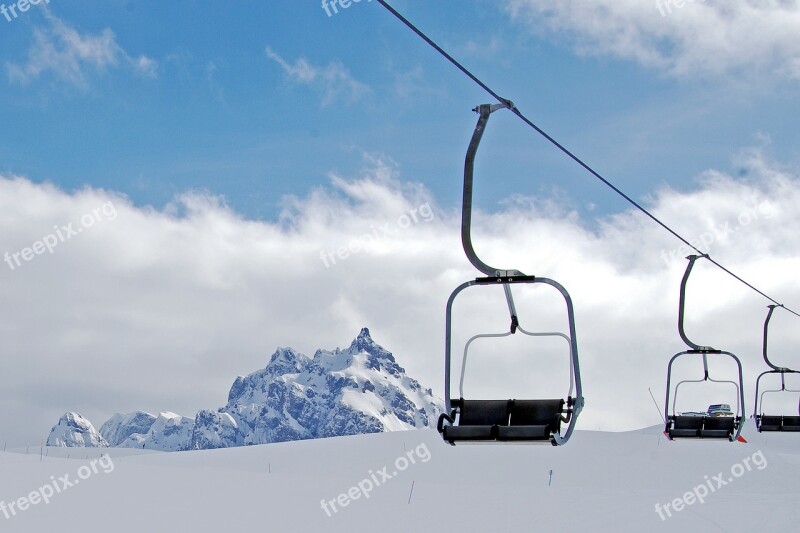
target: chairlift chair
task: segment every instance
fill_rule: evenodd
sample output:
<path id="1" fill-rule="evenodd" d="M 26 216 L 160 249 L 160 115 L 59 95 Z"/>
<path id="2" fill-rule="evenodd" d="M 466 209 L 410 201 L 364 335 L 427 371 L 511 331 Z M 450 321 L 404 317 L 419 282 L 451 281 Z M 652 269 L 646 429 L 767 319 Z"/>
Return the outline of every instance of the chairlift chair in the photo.
<path id="1" fill-rule="evenodd" d="M 664 432 L 670 440 L 679 439 L 727 439 L 731 441 L 738 440 L 742 427 L 742 415 L 744 409 L 743 375 L 741 362 L 737 356 L 729 352 L 699 345 L 688 339 L 684 329 L 685 304 L 687 283 L 696 260 L 706 256 L 691 255 L 680 286 L 680 295 L 678 325 L 679 335 L 689 349 L 675 354 L 670 360 L 668 366 L 665 407 L 664 415 L 666 427 Z M 707 383 L 729 383 L 735 387 L 737 400 L 735 416 L 711 416 L 707 413 L 703 416 L 679 415 L 675 409 L 679 388 L 686 383 Z M 701 379 L 686 379 L 677 383 L 673 395 L 671 386 L 673 363 L 683 356 L 701 356 L 704 371 Z M 738 381 L 712 379 L 709 368 L 709 358 L 726 356 L 734 360 L 738 368 Z"/>
<path id="2" fill-rule="evenodd" d="M 462 244 L 467 258 L 484 276 L 462 283 L 451 294 L 446 307 L 445 390 L 446 412 L 440 416 L 437 427 L 444 440 L 452 445 L 468 443 L 510 443 L 563 445 L 569 440 L 584 403 L 580 374 L 572 299 L 563 286 L 551 279 L 526 275 L 516 269 L 497 269 L 486 264 L 476 255 L 471 238 L 471 230 L 474 160 L 491 113 L 503 108 L 514 109 L 511 101 L 496 105 L 482 105 L 474 109 L 480 115 L 467 152 L 465 163 L 461 230 Z M 463 389 L 469 351 L 475 340 L 510 336 L 518 332 L 531 337 L 561 337 L 567 342 L 570 362 L 570 383 L 567 398 L 545 399 L 465 399 Z M 464 346 L 459 385 L 459 398 L 451 396 L 452 310 L 455 299 L 463 290 L 474 286 L 502 286 L 510 317 L 510 326 L 507 332 L 478 334 L 470 338 Z M 555 288 L 562 296 L 566 304 L 569 332 L 531 332 L 521 326 L 513 297 L 512 286 L 519 284 L 542 284 Z"/>
<path id="3" fill-rule="evenodd" d="M 763 399 L 766 394 L 775 393 L 800 393 L 800 390 L 791 389 L 786 387 L 785 378 L 787 374 L 800 374 L 800 372 L 784 367 L 775 366 L 770 360 L 768 354 L 768 329 L 771 318 L 777 305 L 770 305 L 764 325 L 763 342 L 763 356 L 766 363 L 771 369 L 764 372 L 759 375 L 756 382 L 755 403 L 753 418 L 755 419 L 756 427 L 759 432 L 771 431 L 800 432 L 800 416 L 785 415 L 766 415 L 763 411 Z M 759 392 L 761 379 L 765 376 L 779 374 L 781 381 L 781 389 L 770 389 Z M 800 415 L 800 399 L 798 405 L 798 414 Z"/>

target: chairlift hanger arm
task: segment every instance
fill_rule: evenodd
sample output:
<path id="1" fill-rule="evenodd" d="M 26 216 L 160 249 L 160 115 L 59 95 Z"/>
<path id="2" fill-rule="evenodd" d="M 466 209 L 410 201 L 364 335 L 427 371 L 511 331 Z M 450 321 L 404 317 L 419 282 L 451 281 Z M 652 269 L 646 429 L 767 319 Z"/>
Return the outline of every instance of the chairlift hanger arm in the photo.
<path id="1" fill-rule="evenodd" d="M 461 235 L 463 248 L 467 257 L 473 266 L 486 275 L 493 277 L 500 275 L 520 276 L 524 274 L 516 270 L 499 269 L 490 266 L 479 258 L 473 246 L 471 235 L 474 171 L 474 163 L 477 152 L 491 114 L 500 109 L 506 108 L 513 109 L 513 105 L 510 101 L 503 104 L 484 104 L 473 109 L 480 115 L 475 128 L 465 157 Z"/>
<path id="2" fill-rule="evenodd" d="M 713 352 L 717 350 L 709 346 L 701 346 L 691 341 L 686 335 L 684 327 L 686 299 L 686 288 L 688 280 L 697 259 L 701 258 L 708 258 L 708 255 L 691 255 L 687 257 L 689 261 L 680 285 L 680 294 L 679 307 L 678 326 L 679 334 L 684 343 L 692 350 L 702 352 Z"/>
<path id="3" fill-rule="evenodd" d="M 771 362 L 768 355 L 768 330 L 770 321 L 776 308 L 781 306 L 772 304 L 768 306 L 769 311 L 765 320 L 763 334 L 763 357 L 766 364 L 774 370 L 783 373 L 790 372 L 790 369 L 783 367 L 778 367 Z"/>

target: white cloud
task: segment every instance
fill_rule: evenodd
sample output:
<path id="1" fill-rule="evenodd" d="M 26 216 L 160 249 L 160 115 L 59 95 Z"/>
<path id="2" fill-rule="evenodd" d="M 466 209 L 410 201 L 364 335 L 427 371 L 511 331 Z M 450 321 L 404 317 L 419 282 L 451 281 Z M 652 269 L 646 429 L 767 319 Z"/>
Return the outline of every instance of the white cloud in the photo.
<path id="1" fill-rule="evenodd" d="M 36 442 L 65 410 L 78 410 L 98 424 L 114 411 L 171 410 L 187 415 L 223 405 L 233 378 L 263 366 L 276 346 L 292 346 L 304 352 L 347 345 L 363 325 L 370 327 L 376 341 L 393 351 L 408 372 L 441 395 L 445 301 L 458 284 L 477 275 L 464 258 L 459 241 L 459 212 L 440 208 L 425 187 L 402 182 L 395 168 L 380 158 L 371 158 L 360 177 L 333 176 L 332 186 L 315 188 L 306 196 L 287 199 L 279 222 L 247 221 L 217 197 L 187 192 L 162 211 L 133 206 L 124 196 L 89 188 L 73 194 L 13 176 L 0 177 L 0 254 L 16 252 L 112 200 L 116 215 L 13 270 L 0 262 L 0 359 L 0 423 L 11 446 Z M 516 197 L 495 214 L 476 213 L 475 244 L 487 262 L 557 279 L 567 287 L 575 301 L 587 406 L 579 427 L 621 429 L 657 423 L 648 387 L 662 400 L 667 359 L 682 348 L 675 329 L 678 284 L 685 264 L 674 240 L 634 212 L 621 212 L 596 226 L 555 204 Z M 652 210 L 690 238 L 721 232 L 709 245 L 712 255 L 767 291 L 798 307 L 800 179 L 755 150 L 744 153 L 739 163 L 750 172 L 746 182 L 718 172 L 708 172 L 694 191 L 660 190 L 652 196 Z M 737 352 L 745 364 L 749 403 L 756 373 L 761 371 L 760 334 L 767 302 L 706 264 L 699 264 L 690 286 L 687 330 L 698 342 Z M 566 367 L 560 345 L 543 342 L 541 350 L 519 354 L 515 343 L 476 353 L 466 385 L 469 393 L 505 397 L 565 393 Z M 468 293 L 456 309 L 457 339 L 464 339 L 467 332 L 502 331 L 509 325 L 500 294 Z M 564 305 L 543 288 L 528 294 L 516 291 L 523 321 L 530 329 L 563 327 Z M 790 348 L 800 340 L 800 328 L 784 312 L 774 320 L 774 353 L 792 356 Z M 356 242 L 363 248 L 326 266 L 321 254 L 336 254 Z M 422 205 L 429 204 L 435 216 L 422 218 Z M 781 364 L 800 366 L 799 361 L 778 358 Z"/>
<path id="2" fill-rule="evenodd" d="M 151 78 L 157 77 L 158 66 L 158 62 L 153 59 L 143 55 L 136 58 L 129 58 L 129 60 L 139 74 Z"/>
<path id="3" fill-rule="evenodd" d="M 734 2 L 719 0 L 686 0 L 679 9 L 675 0 L 567 0 L 556 2 L 545 0 L 507 0 L 507 8 L 512 17 L 527 22 L 533 31 L 540 32 L 545 28 L 568 37 L 582 54 L 611 55 L 634 60 L 646 66 L 661 69 L 675 76 L 715 76 L 722 73 L 741 72 L 797 77 L 800 57 L 800 3 L 777 0 L 738 0 Z"/>
<path id="4" fill-rule="evenodd" d="M 278 63 L 292 81 L 317 88 L 323 93 L 322 102 L 323 106 L 329 105 L 338 100 L 343 100 L 347 103 L 352 103 L 359 100 L 371 92 L 370 88 L 353 77 L 344 65 L 337 61 L 331 61 L 326 67 L 314 65 L 304 58 L 298 58 L 293 64 L 287 61 L 270 47 L 266 47 L 265 53 L 268 57 Z"/>
<path id="5" fill-rule="evenodd" d="M 87 68 L 101 71 L 118 66 L 121 60 L 128 64 L 139 74 L 148 77 L 156 77 L 158 62 L 144 55 L 135 58 L 131 57 L 117 43 L 115 34 L 108 27 L 97 35 L 83 34 L 45 9 L 48 27 L 34 29 L 34 41 L 28 52 L 27 64 L 7 63 L 6 67 L 10 80 L 26 84 L 41 77 L 44 73 L 51 72 L 56 77 L 71 84 L 82 87 L 86 85 Z"/>

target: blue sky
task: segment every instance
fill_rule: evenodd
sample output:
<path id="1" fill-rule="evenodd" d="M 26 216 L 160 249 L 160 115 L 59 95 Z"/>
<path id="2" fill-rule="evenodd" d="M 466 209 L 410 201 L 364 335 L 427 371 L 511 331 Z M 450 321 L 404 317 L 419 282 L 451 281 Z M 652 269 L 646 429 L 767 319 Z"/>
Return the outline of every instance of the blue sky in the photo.
<path id="1" fill-rule="evenodd" d="M 0 159 L 2 171 L 54 183 L 68 191 L 87 185 L 124 192 L 138 205 L 163 206 L 180 192 L 195 188 L 224 196 L 234 209 L 256 219 L 275 219 L 283 196 L 326 184 L 329 172 L 352 174 L 359 168 L 363 152 L 391 157 L 406 180 L 424 183 L 444 205 L 457 205 L 464 149 L 475 119 L 469 109 L 489 98 L 374 2 L 355 4 L 330 17 L 316 1 L 241 2 L 231 6 L 199 1 L 159 2 L 92 1 L 70 2 L 53 0 L 46 9 L 37 5 L 10 22 L 0 19 L 0 41 L 5 72 Z M 711 167 L 735 171 L 734 153 L 769 136 L 771 152 L 787 165 L 798 161 L 797 81 L 734 66 L 715 73 L 705 65 L 680 76 L 590 44 L 588 53 L 567 30 L 534 31 L 523 15 L 512 16 L 507 2 L 445 0 L 434 2 L 397 2 L 397 7 L 535 121 L 639 199 L 665 184 L 687 189 L 699 173 Z M 554 196 L 582 210 L 596 205 L 603 214 L 625 207 L 584 172 L 508 115 L 494 120 L 482 156 L 486 179 L 479 184 L 479 201 L 486 210 L 511 193 Z M 49 64 L 22 80 L 11 75 L 12 66 L 25 66 L 43 45 L 36 40 L 37 32 L 74 62 L 69 71 Z M 111 61 L 76 57 L 56 28 L 59 24 L 83 44 L 109 34 Z M 301 59 L 317 72 L 317 80 L 304 84 L 265 52 L 269 48 L 291 68 Z M 705 6 L 691 4 L 663 18 L 655 5 L 648 7 L 650 23 L 666 25 Z M 153 62 L 147 73 L 134 65 L 141 56 Z M 540 27 L 547 27 L 550 14 L 534 13 Z"/>
<path id="2" fill-rule="evenodd" d="M 458 243 L 464 154 L 477 117 L 470 109 L 489 98 L 375 2 L 362 1 L 329 17 L 319 1 L 151 2 L 50 0 L 6 21 L 0 0 L 0 301 L 0 360 L 0 423 L 11 446 L 37 442 L 66 410 L 76 410 L 99 425 L 115 412 L 168 410 L 188 416 L 223 404 L 234 377 L 262 368 L 277 346 L 291 346 L 306 354 L 347 345 L 364 326 L 420 382 L 442 395 L 444 305 L 454 286 L 475 276 Z M 528 116 L 714 258 L 795 309 L 800 307 L 799 171 L 800 6 L 751 0 L 671 3 L 630 0 L 395 1 L 394 5 Z M 688 252 L 510 114 L 494 114 L 477 161 L 475 243 L 483 259 L 561 281 L 575 302 L 587 405 L 578 429 L 629 429 L 658 423 L 648 388 L 662 398 L 667 358 L 683 347 L 675 331 L 678 286 Z M 767 301 L 704 263 L 693 274 L 688 314 L 693 340 L 742 354 L 749 400 L 760 361 L 761 332 Z M 486 397 L 518 397 L 558 383 L 564 355 L 549 346 L 535 366 L 522 351 L 490 357 L 474 367 Z M 459 336 L 507 328 L 503 299 L 466 300 L 457 325 Z M 531 304 L 522 322 L 556 330 L 564 327 L 560 303 L 519 295 L 519 305 Z M 783 312 L 774 319 L 776 360 L 797 368 L 790 355 L 800 338 L 793 316 Z M 69 224 L 84 231 L 46 251 L 31 252 Z M 430 213 L 405 226 L 411 213 Z M 697 403 L 733 403 L 727 397 Z"/>

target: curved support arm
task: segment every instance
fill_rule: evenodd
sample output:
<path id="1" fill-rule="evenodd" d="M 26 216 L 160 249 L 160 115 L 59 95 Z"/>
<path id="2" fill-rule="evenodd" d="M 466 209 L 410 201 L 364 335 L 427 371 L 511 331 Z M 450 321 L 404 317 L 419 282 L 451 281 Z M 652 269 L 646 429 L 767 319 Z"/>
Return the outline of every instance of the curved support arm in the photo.
<path id="1" fill-rule="evenodd" d="M 476 253 L 471 238 L 472 205 L 473 199 L 474 160 L 491 113 L 503 108 L 511 108 L 511 103 L 490 105 L 486 104 L 478 106 L 475 110 L 480 115 L 468 148 L 465 161 L 462 207 L 462 218 L 461 235 L 463 248 L 467 257 L 472 265 L 487 276 L 495 276 L 501 273 L 508 275 L 522 275 L 520 271 L 498 269 L 490 266 L 481 260 Z"/>
<path id="2" fill-rule="evenodd" d="M 763 356 L 764 360 L 769 367 L 776 371 L 785 372 L 790 369 L 783 367 L 779 367 L 775 365 L 769 360 L 768 353 L 768 331 L 769 323 L 774 312 L 775 308 L 783 306 L 773 305 L 769 305 L 768 308 L 769 310 L 764 324 L 763 339 Z"/>
<path id="3" fill-rule="evenodd" d="M 695 343 L 688 339 L 685 332 L 684 325 L 685 312 L 686 290 L 687 283 L 695 262 L 698 259 L 702 257 L 707 259 L 707 255 L 700 256 L 696 255 L 691 255 L 686 258 L 690 261 L 689 262 L 681 282 L 680 289 L 679 314 L 678 319 L 678 328 L 680 337 L 691 350 L 700 351 L 714 351 L 714 349 L 708 346 L 702 346 Z"/>

